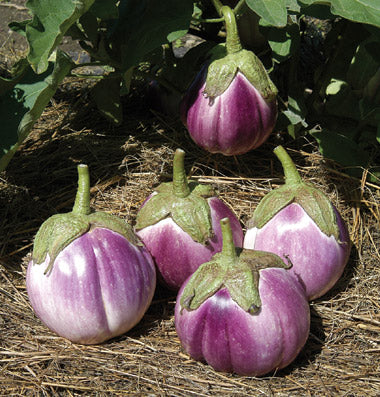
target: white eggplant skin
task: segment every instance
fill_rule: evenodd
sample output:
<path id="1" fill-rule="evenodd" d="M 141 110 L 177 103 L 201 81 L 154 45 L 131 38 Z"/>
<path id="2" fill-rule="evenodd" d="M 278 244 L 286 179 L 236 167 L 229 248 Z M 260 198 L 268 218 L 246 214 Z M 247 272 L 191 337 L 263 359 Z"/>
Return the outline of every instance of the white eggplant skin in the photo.
<path id="1" fill-rule="evenodd" d="M 292 266 L 289 270 L 303 285 L 309 300 L 317 299 L 330 290 L 341 276 L 348 261 L 350 252 L 350 241 L 347 226 L 338 211 L 333 207 L 340 233 L 338 242 L 334 236 L 328 236 L 322 232 L 316 224 L 299 204 L 291 203 L 278 213 L 261 228 L 248 228 L 244 238 L 244 248 L 268 251 L 276 254 L 284 260 L 291 260 Z"/>
<path id="2" fill-rule="evenodd" d="M 98 344 L 128 331 L 140 321 L 151 303 L 156 285 L 156 273 L 153 261 L 145 247 L 132 244 L 124 236 L 105 228 L 95 227 L 73 241 L 58 254 L 50 271 L 44 274 L 49 262 L 49 254 L 43 263 L 37 265 L 31 261 L 27 267 L 26 283 L 29 300 L 36 314 L 46 326 L 59 335 L 75 343 L 84 344 Z"/>
<path id="3" fill-rule="evenodd" d="M 221 153 L 227 156 L 243 154 L 262 145 L 267 139 L 274 128 L 277 118 L 277 101 L 273 99 L 267 102 L 242 73 L 238 72 L 231 84 L 223 94 L 211 100 L 204 95 L 206 83 L 206 71 L 202 69 L 185 95 L 181 103 L 181 118 L 188 130 L 191 137 L 197 145 L 212 153 Z"/>
<path id="4" fill-rule="evenodd" d="M 283 368 L 291 363 L 297 356 L 305 344 L 309 334 L 310 324 L 310 312 L 308 302 L 301 286 L 287 270 L 278 268 L 267 268 L 260 270 L 259 292 L 262 306 L 257 313 L 251 314 L 242 309 L 236 302 L 232 300 L 227 288 L 222 288 L 208 298 L 196 310 L 188 310 L 181 306 L 181 298 L 188 279 L 181 288 L 178 294 L 175 309 L 175 322 L 176 330 L 184 350 L 195 360 L 204 361 L 213 367 L 216 371 L 236 373 L 245 376 L 262 376 L 274 370 Z"/>
<path id="5" fill-rule="evenodd" d="M 158 271 L 158 278 L 161 283 L 171 290 L 178 291 L 185 280 L 202 264 L 210 260 L 213 255 L 222 250 L 222 235 L 220 225 L 220 220 L 227 216 L 230 220 L 236 246 L 242 247 L 244 234 L 240 222 L 233 212 L 223 201 L 216 197 L 212 197 L 207 199 L 210 209 L 212 224 L 213 236 L 204 244 L 195 241 L 169 217 L 164 219 L 153 225 L 147 227 L 136 232 L 139 237 L 144 243 L 155 261 Z"/>

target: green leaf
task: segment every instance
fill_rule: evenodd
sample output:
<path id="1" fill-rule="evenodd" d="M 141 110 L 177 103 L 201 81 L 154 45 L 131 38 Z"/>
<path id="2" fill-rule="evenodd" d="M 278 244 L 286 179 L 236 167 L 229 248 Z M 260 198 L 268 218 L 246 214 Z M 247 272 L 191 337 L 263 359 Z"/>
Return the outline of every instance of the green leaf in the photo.
<path id="1" fill-rule="evenodd" d="M 14 21 L 8 24 L 8 26 L 12 31 L 16 32 L 21 35 L 21 36 L 26 37 L 26 26 L 32 21 L 30 20 L 25 20 L 20 22 Z"/>
<path id="2" fill-rule="evenodd" d="M 321 154 L 325 157 L 336 161 L 345 167 L 345 172 L 356 177 L 361 178 L 363 169 L 367 167 L 369 159 L 369 154 L 367 151 L 360 149 L 359 145 L 355 141 L 340 133 L 339 132 L 323 129 L 324 130 L 311 132 L 311 133 L 317 140 Z"/>
<path id="3" fill-rule="evenodd" d="M 163 44 L 178 39 L 188 31 L 193 11 L 193 2 L 189 0 L 180 1 L 172 0 L 167 0 L 163 2 L 152 0 L 138 1 L 132 0 L 120 5 L 119 13 L 120 15 L 116 29 L 112 37 L 112 48 L 120 48 L 121 57 L 124 71 L 137 64 L 142 60 L 144 56 Z"/>
<path id="4" fill-rule="evenodd" d="M 287 109 L 283 112 L 286 116 L 292 125 L 295 126 L 299 124 L 306 128 L 308 124 L 305 120 L 305 119 L 307 111 L 306 106 L 304 102 L 304 100 L 302 96 L 297 96 L 299 97 L 295 98 L 289 96 L 288 101 Z"/>
<path id="5" fill-rule="evenodd" d="M 117 6 L 118 0 L 95 0 L 89 10 L 89 12 L 97 17 L 103 21 L 111 19 L 117 19 L 119 15 L 118 8 Z"/>
<path id="6" fill-rule="evenodd" d="M 287 1 L 285 0 L 246 0 L 247 5 L 263 19 L 267 24 L 279 27 L 284 27 L 287 23 L 287 7 L 286 9 Z"/>
<path id="7" fill-rule="evenodd" d="M 35 74 L 29 66 L 11 83 L 0 77 L 0 122 L 2 126 L 2 138 L 0 144 L 0 150 L 2 157 L 0 160 L 0 170 L 4 170 L 16 151 L 18 147 L 28 135 L 33 126 L 56 91 L 57 87 L 69 72 L 72 66 L 72 60 L 66 55 L 60 51 L 57 54 L 55 65 L 50 64 L 46 72 L 40 75 Z M 14 84 L 13 89 L 9 89 L 11 84 Z"/>
<path id="8" fill-rule="evenodd" d="M 299 50 L 300 41 L 300 37 L 299 26 L 295 23 L 291 23 L 282 28 L 274 27 L 262 27 L 261 29 L 263 33 L 266 37 L 272 50 L 272 56 L 275 61 L 279 63 L 282 62 L 291 56 Z"/>
<path id="9" fill-rule="evenodd" d="M 375 26 L 380 27 L 380 2 L 377 0 L 332 0 L 324 2 L 325 3 L 330 4 L 332 13 L 353 21 L 358 22 L 370 24 Z M 315 3 L 320 3 L 320 0 L 300 0 L 300 4 L 311 5 Z"/>
<path id="10" fill-rule="evenodd" d="M 374 58 L 368 50 L 368 45 L 375 45 L 379 50 L 380 46 L 380 40 L 375 38 L 372 36 L 361 42 L 358 47 L 355 54 L 351 61 L 349 68 L 347 72 L 347 81 L 355 90 L 363 89 L 373 75 L 378 71 L 379 67 L 379 63 L 378 59 Z"/>
<path id="11" fill-rule="evenodd" d="M 52 53 L 60 43 L 65 33 L 89 8 L 95 0 L 28 0 L 26 5 L 32 13 L 33 17 L 32 21 L 26 26 L 26 34 L 30 48 L 28 59 L 34 71 L 39 74 L 45 72 L 48 67 L 48 59 Z"/>
<path id="12" fill-rule="evenodd" d="M 123 114 L 120 100 L 120 96 L 121 76 L 118 75 L 113 78 L 108 77 L 99 81 L 93 88 L 91 91 L 92 98 L 93 98 L 100 112 L 107 118 L 116 125 L 120 125 L 123 119 Z"/>

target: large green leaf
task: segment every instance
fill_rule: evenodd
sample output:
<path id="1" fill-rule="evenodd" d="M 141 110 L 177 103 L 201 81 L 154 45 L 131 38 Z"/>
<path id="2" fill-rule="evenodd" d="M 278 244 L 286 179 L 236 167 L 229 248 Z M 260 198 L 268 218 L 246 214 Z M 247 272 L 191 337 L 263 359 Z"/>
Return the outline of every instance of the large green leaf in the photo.
<path id="1" fill-rule="evenodd" d="M 19 146 L 23 140 L 27 137 L 33 126 L 56 91 L 57 87 L 70 70 L 72 66 L 72 61 L 63 53 L 58 51 L 55 64 L 50 63 L 44 74 L 36 74 L 29 65 L 25 66 L 23 72 L 18 75 L 12 80 L 6 80 L 0 77 L 0 120 L 1 130 L 0 153 L 0 171 L 4 170 Z"/>
<path id="2" fill-rule="evenodd" d="M 272 50 L 272 56 L 275 62 L 281 63 L 299 50 L 300 40 L 300 33 L 298 24 L 294 23 L 291 23 L 282 28 L 270 26 L 261 28 L 267 39 Z"/>
<path id="3" fill-rule="evenodd" d="M 115 77 L 110 76 L 110 77 L 100 80 L 91 91 L 92 96 L 100 112 L 111 121 L 116 125 L 120 125 L 123 117 L 121 104 L 120 99 L 121 75 L 115 75 Z"/>
<path id="4" fill-rule="evenodd" d="M 246 0 L 247 5 L 257 14 L 261 17 L 266 24 L 275 26 L 280 27 L 284 27 L 287 23 L 287 0 Z"/>
<path id="5" fill-rule="evenodd" d="M 318 142 L 321 154 L 327 158 L 333 159 L 345 167 L 345 172 L 356 177 L 360 178 L 363 172 L 363 169 L 368 167 L 368 163 L 370 158 L 368 152 L 360 148 L 358 144 L 347 136 L 339 132 L 323 129 L 325 130 L 312 132 L 312 134 Z"/>
<path id="6" fill-rule="evenodd" d="M 118 23 L 112 37 L 112 48 L 120 48 L 123 70 L 127 70 L 131 67 L 136 66 L 143 58 L 146 55 L 158 47 L 165 43 L 174 41 L 182 36 L 188 31 L 193 11 L 193 2 L 189 0 L 180 1 L 174 0 L 167 0 L 163 2 L 152 0 L 137 1 L 135 0 L 120 2 Z"/>
<path id="7" fill-rule="evenodd" d="M 380 0 L 331 0 L 323 2 L 331 5 L 331 12 L 336 15 L 338 15 L 352 21 L 357 22 L 365 23 L 380 27 Z M 299 3 L 307 5 L 321 3 L 320 0 L 300 0 Z"/>
<path id="8" fill-rule="evenodd" d="M 75 22 L 89 9 L 95 0 L 28 0 L 26 4 L 32 13 L 33 17 L 32 21 L 26 26 L 26 34 L 30 49 L 28 59 L 32 67 L 36 73 L 42 73 L 46 71 L 48 67 L 48 59 L 52 53 L 60 43 L 65 33 L 71 26 Z"/>

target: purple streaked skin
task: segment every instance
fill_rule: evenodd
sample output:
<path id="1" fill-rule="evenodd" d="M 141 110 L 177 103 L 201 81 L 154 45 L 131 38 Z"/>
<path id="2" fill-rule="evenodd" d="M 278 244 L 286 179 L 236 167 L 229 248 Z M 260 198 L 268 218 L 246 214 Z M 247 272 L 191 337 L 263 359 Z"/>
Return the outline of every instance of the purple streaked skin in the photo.
<path id="1" fill-rule="evenodd" d="M 76 343 L 85 344 L 97 344 L 127 332 L 141 320 L 152 300 L 156 284 L 156 272 L 152 258 L 144 247 L 131 244 L 126 238 L 115 232 L 104 228 L 94 228 L 77 238 L 59 253 L 50 272 L 44 275 L 49 261 L 49 254 L 43 263 L 37 265 L 30 261 L 28 266 L 26 280 L 27 290 L 30 302 L 37 316 L 55 333 Z"/>
<path id="2" fill-rule="evenodd" d="M 221 153 L 225 155 L 239 155 L 258 147 L 266 141 L 273 129 L 277 118 L 277 101 L 266 102 L 257 90 L 242 73 L 238 72 L 229 87 L 220 95 L 211 99 L 204 96 L 206 69 L 199 73 L 184 98 L 181 105 L 181 113 L 182 119 L 187 128 L 192 139 L 201 147 L 212 153 Z"/>
<path id="3" fill-rule="evenodd" d="M 310 313 L 308 303 L 303 290 L 301 286 L 287 270 L 278 268 L 269 268 L 260 270 L 259 292 L 262 304 L 261 308 L 256 314 L 251 314 L 243 310 L 231 299 L 227 288 L 222 288 L 204 302 L 196 309 L 192 311 L 181 309 L 180 300 L 185 284 L 181 288 L 177 297 L 175 309 L 175 327 L 184 349 L 195 360 L 204 361 L 218 371 L 235 373 L 247 376 L 260 376 L 284 367 L 291 363 L 300 352 L 308 337 L 310 325 Z"/>
<path id="4" fill-rule="evenodd" d="M 243 242 L 243 232 L 239 221 L 232 211 L 219 199 L 215 197 L 210 197 L 208 201 L 211 210 L 212 228 L 215 233 L 206 246 L 195 241 L 170 218 L 166 218 L 153 225 L 140 230 L 136 233 L 144 243 L 152 256 L 157 266 L 159 280 L 169 288 L 177 291 L 188 277 L 202 264 L 210 260 L 215 253 L 221 251 L 222 247 L 222 237 L 220 223 L 221 218 L 229 217 L 236 247 L 241 247 Z"/>
<path id="5" fill-rule="evenodd" d="M 338 243 L 333 236 L 328 236 L 321 231 L 316 224 L 298 204 L 292 203 L 278 213 L 260 229 L 254 228 L 248 229 L 244 239 L 244 248 L 268 251 L 276 254 L 284 260 L 289 259 L 293 265 L 288 271 L 297 276 L 303 285 L 309 300 L 315 299 L 323 295 L 333 287 L 342 274 L 349 257 L 350 249 L 350 242 L 347 228 L 338 211 L 334 209 L 340 234 Z"/>

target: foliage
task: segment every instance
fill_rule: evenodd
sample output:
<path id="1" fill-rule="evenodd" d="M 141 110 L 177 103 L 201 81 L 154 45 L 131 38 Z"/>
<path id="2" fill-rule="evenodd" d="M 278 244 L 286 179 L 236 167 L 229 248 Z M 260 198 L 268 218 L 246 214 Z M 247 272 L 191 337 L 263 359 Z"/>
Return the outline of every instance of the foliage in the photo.
<path id="1" fill-rule="evenodd" d="M 31 14 L 31 20 L 10 24 L 11 28 L 27 37 L 29 45 L 29 56 L 19 62 L 11 79 L 0 77 L 0 120 L 5 127 L 1 144 L 0 170 L 4 169 L 19 145 L 26 137 L 64 77 L 76 76 L 80 67 L 86 66 L 87 77 L 94 78 L 93 68 L 100 68 L 92 96 L 100 111 L 114 123 L 121 124 L 123 115 L 121 100 L 135 79 L 157 80 L 166 89 L 182 94 L 207 57 L 211 48 L 223 41 L 221 33 L 223 26 L 218 10 L 221 1 L 215 0 L 182 1 L 124 0 L 28 0 L 26 4 Z M 380 3 L 376 0 L 318 1 L 314 0 L 227 0 L 221 2 L 234 8 L 239 20 L 239 31 L 245 47 L 255 51 L 268 68 L 279 90 L 280 100 L 280 115 L 277 128 L 286 130 L 294 138 L 302 134 L 308 134 L 316 139 L 322 154 L 341 163 L 348 173 L 361 177 L 363 168 L 369 168 L 371 177 L 377 182 L 380 170 L 373 167 L 379 155 L 380 130 Z M 58 49 L 65 35 L 75 40 L 87 54 L 90 61 L 84 64 L 76 63 Z M 187 31 L 204 39 L 204 43 L 193 48 L 183 57 L 174 56 L 179 40 Z"/>

